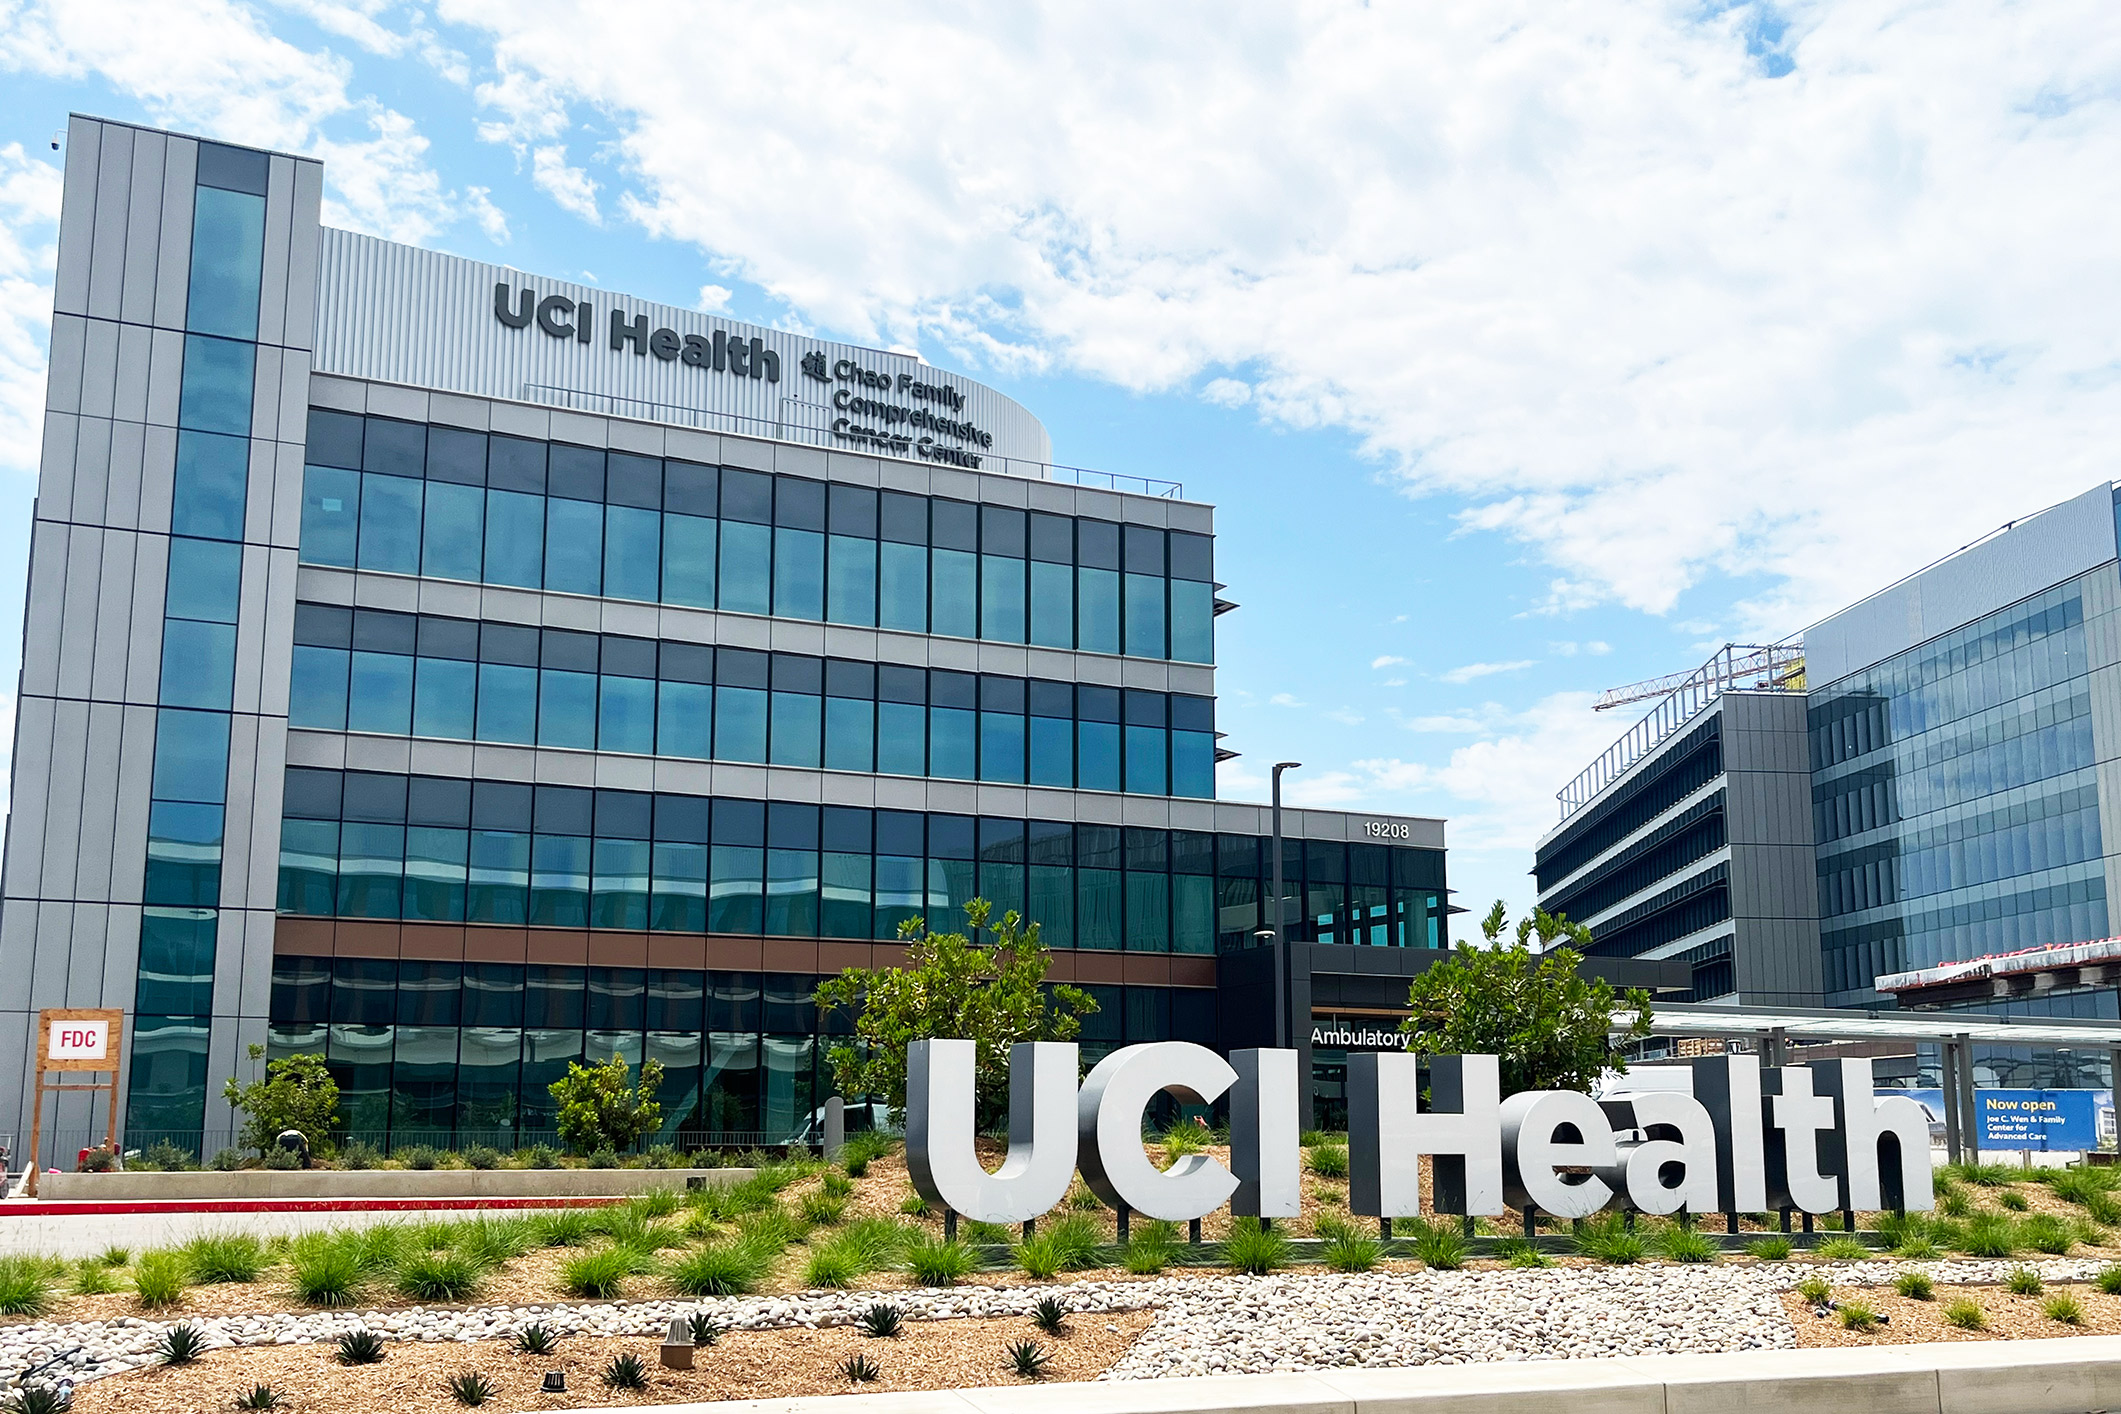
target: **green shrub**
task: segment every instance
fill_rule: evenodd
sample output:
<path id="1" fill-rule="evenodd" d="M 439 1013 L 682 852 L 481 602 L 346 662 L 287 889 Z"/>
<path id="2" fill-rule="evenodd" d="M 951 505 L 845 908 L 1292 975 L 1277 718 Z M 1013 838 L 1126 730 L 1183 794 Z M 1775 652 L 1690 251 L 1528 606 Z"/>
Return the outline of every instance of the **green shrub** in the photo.
<path id="1" fill-rule="evenodd" d="M 839 1161 L 850 1176 L 865 1177 L 869 1164 L 892 1153 L 895 1143 L 890 1136 L 871 1131 L 861 1131 L 846 1137 L 839 1156 Z"/>
<path id="2" fill-rule="evenodd" d="M 427 1251 L 407 1258 L 398 1268 L 397 1287 L 400 1292 L 421 1301 L 460 1302 L 474 1294 L 480 1286 L 481 1265 L 463 1253 Z"/>
<path id="3" fill-rule="evenodd" d="M 0 1256 L 0 1315 L 38 1316 L 44 1313 L 50 1306 L 50 1272 L 48 1266 L 38 1258 L 16 1255 Z"/>
<path id="4" fill-rule="evenodd" d="M 863 1274 L 864 1268 L 858 1256 L 851 1251 L 832 1244 L 813 1250 L 805 1265 L 803 1279 L 806 1286 L 815 1288 L 844 1289 Z"/>
<path id="5" fill-rule="evenodd" d="M 2004 1285 L 2009 1292 L 2018 1295 L 2037 1295 L 2043 1290 L 2043 1281 L 2036 1270 L 2022 1266 L 2012 1270 L 2006 1277 Z"/>
<path id="6" fill-rule="evenodd" d="M 2050 1320 L 2073 1326 L 2080 1325 L 2083 1319 L 2083 1308 L 2076 1298 L 2066 1293 L 2059 1293 L 2045 1300 L 2042 1307 L 2043 1314 Z"/>
<path id="7" fill-rule="evenodd" d="M 820 1176 L 821 1191 L 830 1196 L 843 1199 L 850 1197 L 854 1188 L 853 1179 L 841 1172 L 829 1170 Z"/>
<path id="8" fill-rule="evenodd" d="M 1670 1261 L 1682 1263 L 1705 1263 L 1715 1261 L 1719 1254 L 1719 1247 L 1701 1232 L 1675 1225 L 1665 1229 L 1658 1236 L 1656 1246 L 1660 1254 Z"/>
<path id="9" fill-rule="evenodd" d="M 356 1171 L 375 1170 L 383 1161 L 383 1155 L 377 1147 L 369 1142 L 356 1140 L 348 1142 L 341 1146 L 338 1153 L 338 1161 L 344 1169 Z"/>
<path id="10" fill-rule="evenodd" d="M 739 1242 L 704 1246 L 680 1258 L 670 1269 L 669 1280 L 685 1295 L 698 1297 L 715 1297 L 745 1294 L 755 1290 L 771 1269 L 771 1257 L 762 1255 L 757 1245 Z"/>
<path id="11" fill-rule="evenodd" d="M 2016 1255 L 2019 1247 L 2014 1225 L 2010 1219 L 1998 1214 L 1980 1214 L 1968 1220 L 1956 1243 L 1960 1251 L 1975 1257 L 1993 1259 L 2007 1258 Z"/>
<path id="12" fill-rule="evenodd" d="M 587 1154 L 587 1167 L 593 1170 L 613 1170 L 623 1166 L 617 1151 L 609 1147 L 600 1147 Z"/>
<path id="13" fill-rule="evenodd" d="M 1035 1380 L 1043 1378 L 1050 1356 L 1038 1342 L 1026 1339 L 1012 1343 L 1007 1349 L 1014 1372 L 1020 1377 Z"/>
<path id="14" fill-rule="evenodd" d="M 1917 1271 L 1903 1272 L 1896 1280 L 1895 1288 L 1899 1295 L 1914 1300 L 1928 1301 L 1934 1298 L 1933 1280 L 1925 1273 Z"/>
<path id="15" fill-rule="evenodd" d="M 1532 1240 L 1520 1236 L 1503 1238 L 1494 1245 L 1494 1255 L 1514 1268 L 1539 1268 L 1553 1266 L 1552 1260 Z"/>
<path id="16" fill-rule="evenodd" d="M 1346 1179 L 1349 1171 L 1349 1155 L 1345 1145 L 1319 1143 L 1307 1147 L 1305 1151 L 1307 1168 L 1319 1177 L 1333 1179 Z"/>
<path id="17" fill-rule="evenodd" d="M 383 1337 L 371 1329 L 358 1329 L 341 1334 L 335 1342 L 335 1357 L 338 1363 L 345 1366 L 354 1366 L 379 1363 L 386 1357 Z"/>
<path id="18" fill-rule="evenodd" d="M 2022 1219 L 2016 1227 L 2019 1240 L 2037 1252 L 2050 1255 L 2066 1255 L 2075 1243 L 2076 1237 L 2069 1223 L 2052 1214 L 2037 1214 Z"/>
<path id="19" fill-rule="evenodd" d="M 463 1225 L 456 1239 L 455 1249 L 482 1268 L 492 1268 L 525 1255 L 537 1241 L 537 1234 L 528 1220 L 516 1217 L 481 1217 Z"/>
<path id="20" fill-rule="evenodd" d="M 200 1284 L 249 1283 L 256 1281 L 268 1263 L 264 1245 L 255 1237 L 246 1233 L 216 1233 L 193 1238 L 182 1249 L 189 1263 L 192 1280 Z"/>
<path id="21" fill-rule="evenodd" d="M 1874 1330 L 1879 1323 L 1877 1312 L 1868 1305 L 1852 1298 L 1841 1303 L 1836 1314 L 1842 1326 L 1852 1331 L 1867 1332 Z"/>
<path id="22" fill-rule="evenodd" d="M 118 1290 L 118 1283 L 110 1267 L 98 1260 L 91 1258 L 76 1263 L 70 1288 L 73 1294 L 87 1296 L 108 1294 Z"/>
<path id="23" fill-rule="evenodd" d="M 2094 1280 L 2095 1284 L 2102 1293 L 2112 1295 L 2121 1295 L 2121 1266 L 2109 1265 L 2101 1269 Z"/>
<path id="24" fill-rule="evenodd" d="M 179 1324 L 165 1331 L 158 1345 L 158 1354 L 162 1364 L 173 1366 L 187 1365 L 195 1362 L 207 1349 L 204 1334 L 188 1322 Z"/>
<path id="25" fill-rule="evenodd" d="M 637 1081 L 623 1057 L 615 1053 L 606 1064 L 588 1066 L 571 1061 L 567 1074 L 547 1087 L 558 1108 L 556 1127 L 562 1141 L 576 1152 L 593 1154 L 632 1149 L 644 1136 L 657 1131 L 663 1120 L 662 1107 L 655 1097 L 662 1084 L 663 1066 L 655 1060 L 643 1061 Z M 617 1167 L 615 1157 L 603 1167 Z"/>
<path id="26" fill-rule="evenodd" d="M 539 1242 L 546 1247 L 569 1247 L 583 1245 L 599 1227 L 594 1215 L 577 1207 L 542 1211 L 532 1219 L 533 1229 Z"/>
<path id="27" fill-rule="evenodd" d="M 1942 1194 L 1937 1200 L 1937 1211 L 1951 1218 L 1965 1218 L 1971 1211 L 1971 1205 L 1965 1193 L 1955 1189 Z"/>
<path id="28" fill-rule="evenodd" d="M 1102 1208 L 1102 1202 L 1093 1191 L 1085 1184 L 1078 1182 L 1071 1188 L 1066 1200 L 1066 1206 L 1073 1211 L 1086 1212 L 1094 1212 Z"/>
<path id="29" fill-rule="evenodd" d="M 1050 1232 L 1042 1232 L 1021 1240 L 1015 1246 L 1013 1254 L 1018 1266 L 1026 1275 L 1039 1280 L 1052 1279 L 1063 1268 L 1063 1257 Z"/>
<path id="30" fill-rule="evenodd" d="M 1103 1265 L 1098 1251 L 1103 1244 L 1101 1232 L 1096 1222 L 1084 1215 L 1074 1214 L 1053 1221 L 1048 1229 L 1066 1270 L 1087 1270 Z"/>
<path id="31" fill-rule="evenodd" d="M 408 1170 L 424 1172 L 436 1170 L 441 1162 L 441 1153 L 434 1145 L 414 1144 L 397 1149 L 393 1156 L 403 1163 Z"/>
<path id="32" fill-rule="evenodd" d="M 978 1267 L 978 1258 L 968 1246 L 959 1241 L 944 1241 L 923 1237 L 910 1244 L 905 1251 L 905 1264 L 914 1277 L 925 1286 L 954 1286 Z"/>
<path id="33" fill-rule="evenodd" d="M 1795 1289 L 1802 1298 L 1813 1306 L 1824 1306 L 1831 1302 L 1831 1287 L 1823 1277 L 1814 1274 L 1807 1276 L 1800 1281 Z"/>
<path id="34" fill-rule="evenodd" d="M 519 1156 L 525 1168 L 533 1170 L 553 1170 L 562 1166 L 560 1153 L 550 1145 L 540 1143 L 520 1152 Z"/>
<path id="35" fill-rule="evenodd" d="M 360 1249 L 351 1243 L 322 1238 L 297 1243 L 293 1250 L 293 1287 L 299 1299 L 307 1305 L 336 1308 L 354 1305 L 365 1292 L 370 1270 Z"/>
<path id="36" fill-rule="evenodd" d="M 1647 1254 L 1647 1241 L 1641 1233 L 1628 1231 L 1621 1216 L 1615 1212 L 1585 1220 L 1572 1235 L 1572 1244 L 1578 1253 L 1609 1264 L 1631 1264 L 1642 1259 Z"/>
<path id="37" fill-rule="evenodd" d="M 1265 1275 L 1287 1266 L 1290 1258 L 1288 1240 L 1278 1231 L 1264 1227 L 1256 1218 L 1245 1217 L 1234 1220 L 1223 1246 L 1224 1261 L 1234 1271 L 1250 1275 Z"/>
<path id="38" fill-rule="evenodd" d="M 601 1381 L 607 1388 L 626 1391 L 638 1391 L 646 1388 L 649 1382 L 646 1365 L 639 1354 L 629 1351 L 620 1353 L 612 1359 L 601 1374 Z"/>
<path id="39" fill-rule="evenodd" d="M 459 1404 L 472 1407 L 483 1405 L 495 1397 L 498 1392 L 496 1384 L 489 1376 L 477 1371 L 469 1370 L 452 1375 L 447 1382 L 447 1387 L 452 1397 Z"/>
<path id="40" fill-rule="evenodd" d="M 146 1148 L 133 1165 L 138 1168 L 166 1172 L 182 1172 L 195 1170 L 198 1165 L 191 1151 L 165 1138 Z"/>
<path id="41" fill-rule="evenodd" d="M 924 1218 L 931 1214 L 931 1205 L 916 1191 L 902 1201 L 899 1207 L 899 1212 L 906 1215 Z"/>
<path id="42" fill-rule="evenodd" d="M 1970 1298 L 1962 1296 L 1953 1300 L 1945 1306 L 1943 1313 L 1947 1321 L 1955 1327 L 1968 1330 L 1984 1330 L 1987 1324 L 1984 1311 L 1979 1304 Z"/>
<path id="43" fill-rule="evenodd" d="M 501 1164 L 501 1155 L 498 1149 L 488 1145 L 476 1144 L 465 1148 L 462 1153 L 462 1158 L 469 1168 L 478 1171 L 491 1171 L 498 1170 Z"/>
<path id="44" fill-rule="evenodd" d="M 833 1226 L 841 1222 L 845 1214 L 847 1199 L 820 1191 L 803 1195 L 798 1205 L 800 1215 L 805 1222 L 822 1226 Z"/>
<path id="45" fill-rule="evenodd" d="M 1749 1255 L 1763 1261 L 1782 1261 L 1788 1259 L 1793 1249 L 1792 1241 L 1788 1236 L 1775 1235 L 1755 1239 L 1749 1243 L 1746 1249 Z"/>
<path id="46" fill-rule="evenodd" d="M 143 1254 L 134 1268 L 133 1279 L 140 1304 L 150 1309 L 156 1309 L 172 1305 L 181 1299 L 189 1283 L 190 1270 L 188 1261 L 180 1250 L 160 1249 Z"/>
<path id="47" fill-rule="evenodd" d="M 1866 1260 L 1872 1256 L 1872 1250 L 1856 1238 L 1844 1235 L 1830 1238 L 1818 1244 L 1813 1250 L 1815 1255 L 1826 1260 L 1837 1261 L 1857 1261 Z"/>
<path id="48" fill-rule="evenodd" d="M 207 1166 L 212 1170 L 218 1172 L 231 1172 L 241 1170 L 245 1165 L 244 1158 L 240 1151 L 233 1148 L 223 1148 L 215 1153 Z"/>
<path id="49" fill-rule="evenodd" d="M 1375 1240 L 1359 1236 L 1343 1235 L 1330 1238 L 1320 1251 L 1327 1266 L 1334 1271 L 1347 1273 L 1369 1271 L 1380 1257 L 1380 1244 Z"/>
<path id="50" fill-rule="evenodd" d="M 688 1167 L 688 1162 L 684 1154 L 670 1144 L 659 1144 L 650 1147 L 644 1155 L 643 1166 L 655 1170 L 673 1170 Z"/>
<path id="51" fill-rule="evenodd" d="M 2007 1189 L 1997 1195 L 1997 1203 L 2007 1210 L 2015 1212 L 2026 1212 L 2030 1206 L 2029 1200 L 2024 1193 L 2015 1189 Z"/>
<path id="52" fill-rule="evenodd" d="M 625 1278 L 633 1274 L 639 1259 L 636 1253 L 623 1247 L 616 1246 L 582 1254 L 569 1260 L 562 1269 L 565 1288 L 573 1295 L 594 1299 L 609 1299 L 618 1295 Z"/>
<path id="53" fill-rule="evenodd" d="M 342 1122 L 339 1113 L 339 1090 L 322 1054 L 299 1054 L 265 1060 L 264 1077 L 244 1087 L 231 1077 L 224 1085 L 223 1098 L 246 1117 L 238 1138 L 242 1145 L 266 1155 L 277 1150 L 277 1134 L 290 1128 L 302 1132 L 312 1153 L 325 1153 L 331 1149 L 335 1130 Z M 253 1063 L 265 1058 L 265 1047 L 253 1043 L 248 1052 Z"/>

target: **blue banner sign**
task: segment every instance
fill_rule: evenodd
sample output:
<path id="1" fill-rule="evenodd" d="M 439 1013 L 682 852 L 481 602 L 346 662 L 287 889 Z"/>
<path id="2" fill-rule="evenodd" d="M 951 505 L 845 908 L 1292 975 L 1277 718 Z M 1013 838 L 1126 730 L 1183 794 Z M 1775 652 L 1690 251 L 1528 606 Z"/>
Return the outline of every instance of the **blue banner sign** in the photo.
<path id="1" fill-rule="evenodd" d="M 1979 1146 L 1985 1149 L 2082 1151 L 2099 1147 L 2095 1092 L 2082 1089 L 1984 1089 L 1975 1091 L 1976 1108 L 1979 1119 Z"/>

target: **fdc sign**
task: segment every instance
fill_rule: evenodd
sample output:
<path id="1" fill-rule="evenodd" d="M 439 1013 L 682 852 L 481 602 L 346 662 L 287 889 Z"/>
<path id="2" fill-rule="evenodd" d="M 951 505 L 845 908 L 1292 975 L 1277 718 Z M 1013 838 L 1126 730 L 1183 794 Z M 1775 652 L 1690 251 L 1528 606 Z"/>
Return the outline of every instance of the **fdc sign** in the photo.
<path id="1" fill-rule="evenodd" d="M 1496 1056 L 1434 1056 L 1429 1063 L 1430 1105 L 1420 1109 L 1416 1056 L 1371 1051 L 1348 1056 L 1349 1211 L 1383 1219 L 1421 1213 L 1419 1159 L 1431 1157 L 1436 1212 L 1494 1216 L 1531 1207 L 1560 1218 L 1589 1217 L 1611 1204 L 1648 1213 L 1931 1209 L 1933 1203 L 1928 1115 L 1912 1098 L 1875 1096 L 1869 1060 L 1845 1059 L 1763 1070 L 1752 1054 L 1693 1059 L 1693 1094 L 1658 1093 L 1601 1101 L 1580 1092 L 1553 1090 L 1501 1096 Z M 906 1146 L 911 1178 L 924 1199 L 971 1219 L 995 1223 L 1032 1221 L 1061 1203 L 1077 1170 L 1100 1199 L 1112 1207 L 1174 1222 L 1201 1217 L 1228 1203 L 1235 1216 L 1294 1217 L 1300 1212 L 1298 1052 L 1284 1049 L 1240 1050 L 1227 1059 L 1192 1043 L 1164 1042 L 1125 1047 L 1101 1059 L 1077 1089 L 1078 1049 L 1073 1043 L 1018 1043 L 1010 1049 L 1009 1150 L 998 1171 L 987 1173 L 975 1150 L 975 1042 L 942 1038 L 913 1042 L 908 1053 Z M 1140 1134 L 1145 1108 L 1164 1091 L 1195 1105 L 1229 1096 L 1231 1163 L 1195 1153 L 1160 1171 L 1146 1156 Z"/>

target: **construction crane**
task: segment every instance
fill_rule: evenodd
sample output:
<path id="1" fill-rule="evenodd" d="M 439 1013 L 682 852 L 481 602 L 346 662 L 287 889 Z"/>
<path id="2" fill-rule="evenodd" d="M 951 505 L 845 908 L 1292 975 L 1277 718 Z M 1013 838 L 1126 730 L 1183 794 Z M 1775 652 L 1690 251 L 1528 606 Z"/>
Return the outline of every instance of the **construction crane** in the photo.
<path id="1" fill-rule="evenodd" d="M 1691 670 L 1661 676 L 1606 690 L 1593 705 L 1594 711 L 1605 711 L 1641 701 L 1665 697 L 1686 688 L 1708 688 L 1715 692 L 1738 689 L 1801 691 L 1804 685 L 1804 660 L 1801 645 L 1727 644 L 1704 664 Z"/>

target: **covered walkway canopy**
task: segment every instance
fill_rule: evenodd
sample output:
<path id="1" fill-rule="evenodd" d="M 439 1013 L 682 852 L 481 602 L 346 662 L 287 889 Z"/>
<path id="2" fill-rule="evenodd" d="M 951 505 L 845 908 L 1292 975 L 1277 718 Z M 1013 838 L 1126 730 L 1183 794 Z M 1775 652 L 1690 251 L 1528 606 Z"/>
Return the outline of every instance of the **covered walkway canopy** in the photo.
<path id="1" fill-rule="evenodd" d="M 1841 1009 L 1795 1009 L 1709 1004 L 1660 1004 L 1652 1009 L 1652 1036 L 1751 1040 L 1758 1043 L 1764 1066 L 1788 1063 L 1791 1043 L 1901 1041 L 1938 1043 L 1942 1052 L 1946 1146 L 1952 1163 L 1975 1159 L 1979 1146 L 1970 1140 L 1980 1132 L 1976 1107 L 1973 1056 L 1974 1045 L 2108 1051 L 2117 1114 L 2121 1114 L 2121 1023 L 2060 1018 L 2015 1017 L 1979 1012 Z"/>

